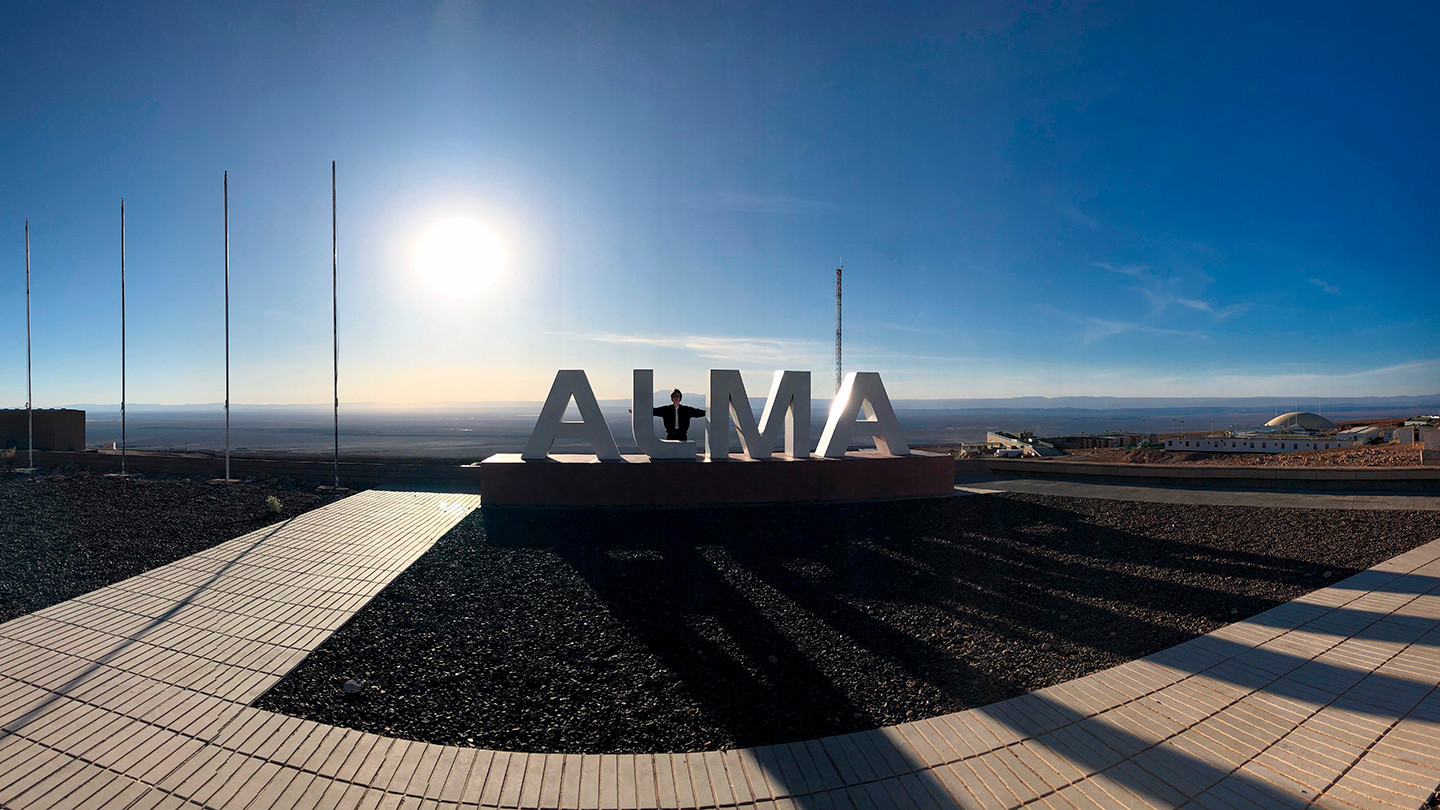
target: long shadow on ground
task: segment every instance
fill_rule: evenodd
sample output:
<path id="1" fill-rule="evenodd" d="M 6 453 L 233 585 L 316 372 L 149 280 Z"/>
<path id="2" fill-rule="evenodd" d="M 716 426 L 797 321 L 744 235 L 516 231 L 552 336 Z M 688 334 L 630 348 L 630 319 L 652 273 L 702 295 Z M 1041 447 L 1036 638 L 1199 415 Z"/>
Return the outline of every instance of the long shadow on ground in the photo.
<path id="1" fill-rule="evenodd" d="M 1303 594 L 1440 536 L 1440 514 L 1158 505 L 997 494 L 877 504 L 651 510 L 485 510 L 465 520 L 256 705 L 339 725 L 434 742 L 514 750 L 581 752 L 681 751 L 768 744 L 860 730 L 990 703 L 1146 655 Z M 366 684 L 355 696 L 340 688 L 351 677 Z"/>

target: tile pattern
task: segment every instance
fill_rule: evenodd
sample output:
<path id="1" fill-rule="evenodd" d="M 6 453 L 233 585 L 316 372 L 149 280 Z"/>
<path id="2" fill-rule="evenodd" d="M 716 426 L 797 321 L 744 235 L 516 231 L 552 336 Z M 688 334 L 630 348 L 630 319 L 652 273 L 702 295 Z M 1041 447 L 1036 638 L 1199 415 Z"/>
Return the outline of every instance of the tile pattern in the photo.
<path id="1" fill-rule="evenodd" d="M 368 808 L 807 808 L 1386 807 L 1417 808 L 1440 781 L 1440 539 L 1326 589 L 1153 656 L 988 707 L 862 733 L 736 751 L 641 755 L 571 755 L 491 751 L 404 741 L 255 710 L 250 704 L 477 504 L 468 496 L 369 492 L 0 626 L 0 806 L 8 808 Z"/>

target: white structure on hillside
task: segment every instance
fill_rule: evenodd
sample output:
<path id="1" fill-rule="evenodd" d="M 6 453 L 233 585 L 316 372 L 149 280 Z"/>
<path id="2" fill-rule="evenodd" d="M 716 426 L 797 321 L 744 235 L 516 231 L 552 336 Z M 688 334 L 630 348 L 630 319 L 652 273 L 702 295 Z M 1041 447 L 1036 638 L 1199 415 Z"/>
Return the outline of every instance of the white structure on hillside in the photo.
<path id="1" fill-rule="evenodd" d="M 1166 450 L 1186 452 L 1286 453 L 1307 450 L 1320 450 L 1361 445 L 1369 442 L 1355 437 L 1341 437 L 1337 434 L 1314 437 L 1273 433 L 1238 432 L 1226 437 L 1166 438 L 1165 443 Z"/>
<path id="2" fill-rule="evenodd" d="M 1265 427 L 1277 428 L 1289 431 L 1297 430 L 1308 431 L 1334 431 L 1337 427 L 1331 420 L 1313 413 L 1296 411 L 1280 415 L 1266 422 Z"/>
<path id="3" fill-rule="evenodd" d="M 1020 450 L 1023 455 L 1030 456 L 1049 457 L 1062 455 L 1061 451 L 1049 443 L 1027 435 L 1018 435 L 997 431 L 988 431 L 986 435 L 986 443 L 994 447 Z"/>
<path id="4" fill-rule="evenodd" d="M 1406 424 L 1396 428 L 1392 436 L 1392 441 L 1403 443 L 1421 443 L 1428 449 L 1440 449 L 1440 428 L 1427 424 L 1417 423 L 1415 424 Z"/>
<path id="5" fill-rule="evenodd" d="M 1383 428 L 1374 426 L 1364 426 L 1351 428 L 1337 432 L 1337 436 L 1342 439 L 1352 438 L 1362 440 L 1362 443 L 1381 441 L 1385 439 L 1385 432 Z"/>
<path id="6" fill-rule="evenodd" d="M 1367 426 L 1341 430 L 1330 420 L 1313 413 L 1296 411 L 1275 417 L 1264 426 L 1253 430 L 1227 432 L 1224 436 L 1186 437 L 1166 438 L 1165 450 L 1184 452 L 1284 453 L 1312 450 L 1325 450 L 1363 445 L 1383 438 L 1383 432 L 1380 428 Z"/>

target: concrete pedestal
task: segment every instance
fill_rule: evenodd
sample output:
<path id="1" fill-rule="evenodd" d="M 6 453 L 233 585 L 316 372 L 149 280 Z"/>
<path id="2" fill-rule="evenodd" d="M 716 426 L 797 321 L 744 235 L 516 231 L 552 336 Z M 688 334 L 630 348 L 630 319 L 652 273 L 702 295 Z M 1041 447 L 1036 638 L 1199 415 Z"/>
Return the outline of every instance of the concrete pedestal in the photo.
<path id="1" fill-rule="evenodd" d="M 625 455 L 621 461 L 601 462 L 592 455 L 553 455 L 542 461 L 523 461 L 518 454 L 496 454 L 480 464 L 481 506 L 686 506 L 864 500 L 946 495 L 953 492 L 954 471 L 951 456 L 919 452 L 899 458 L 869 450 L 849 452 L 843 459 L 826 459 L 814 455 L 806 459 L 775 458 L 758 462 L 733 453 L 728 461 L 695 460 L 655 461 L 644 455 Z"/>

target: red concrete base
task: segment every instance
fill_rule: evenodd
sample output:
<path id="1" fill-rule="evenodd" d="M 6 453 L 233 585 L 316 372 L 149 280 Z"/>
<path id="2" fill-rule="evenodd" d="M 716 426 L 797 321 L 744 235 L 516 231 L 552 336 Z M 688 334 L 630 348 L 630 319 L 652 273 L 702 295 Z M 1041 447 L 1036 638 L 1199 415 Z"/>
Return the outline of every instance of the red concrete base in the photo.
<path id="1" fill-rule="evenodd" d="M 947 495 L 953 492 L 954 470 L 951 456 L 917 452 L 907 457 L 893 457 L 869 450 L 848 453 L 843 459 L 827 459 L 816 456 L 801 460 L 778 457 L 758 462 L 733 453 L 729 461 L 654 461 L 643 455 L 627 455 L 622 462 L 601 462 L 591 455 L 553 455 L 545 461 L 523 461 L 518 454 L 497 454 L 480 463 L 481 506 L 668 506 L 863 500 Z"/>

